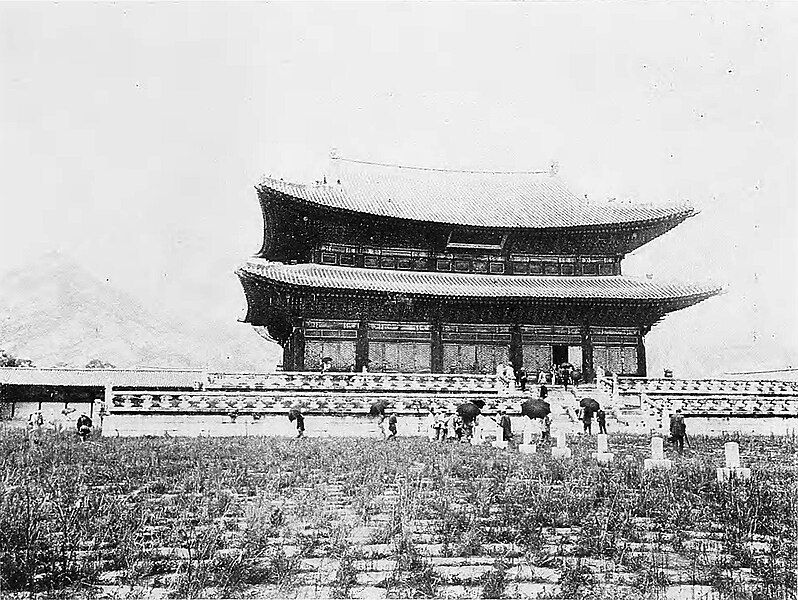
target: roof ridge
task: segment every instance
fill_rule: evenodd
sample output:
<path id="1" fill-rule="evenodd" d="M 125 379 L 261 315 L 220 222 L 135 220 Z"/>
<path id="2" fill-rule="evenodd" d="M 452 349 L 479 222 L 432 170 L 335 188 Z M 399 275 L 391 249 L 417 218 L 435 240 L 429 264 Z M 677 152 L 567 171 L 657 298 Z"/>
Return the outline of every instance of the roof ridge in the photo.
<path id="1" fill-rule="evenodd" d="M 543 174 L 553 174 L 552 169 L 544 170 L 510 171 L 480 170 L 458 169 L 414 166 L 391 163 L 386 163 L 345 158 L 336 156 L 331 156 L 331 160 L 335 160 L 349 163 L 369 165 L 411 170 L 452 173 L 473 174 L 498 175 L 520 175 Z"/>

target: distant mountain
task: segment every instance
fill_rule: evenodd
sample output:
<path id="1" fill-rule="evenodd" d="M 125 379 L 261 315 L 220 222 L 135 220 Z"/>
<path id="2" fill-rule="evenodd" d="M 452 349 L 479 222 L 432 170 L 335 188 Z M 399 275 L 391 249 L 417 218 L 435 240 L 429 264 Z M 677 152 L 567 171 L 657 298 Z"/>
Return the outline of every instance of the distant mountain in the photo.
<path id="1" fill-rule="evenodd" d="M 279 348 L 263 340 L 251 327 L 231 320 L 230 324 L 208 323 L 182 324 L 163 315 L 156 314 L 130 295 L 91 275 L 81 267 L 59 253 L 51 253 L 24 268 L 0 275 L 0 348 L 20 357 L 32 359 L 36 366 L 68 365 L 82 367 L 94 358 L 121 367 L 202 368 L 224 370 L 270 370 L 276 362 Z"/>

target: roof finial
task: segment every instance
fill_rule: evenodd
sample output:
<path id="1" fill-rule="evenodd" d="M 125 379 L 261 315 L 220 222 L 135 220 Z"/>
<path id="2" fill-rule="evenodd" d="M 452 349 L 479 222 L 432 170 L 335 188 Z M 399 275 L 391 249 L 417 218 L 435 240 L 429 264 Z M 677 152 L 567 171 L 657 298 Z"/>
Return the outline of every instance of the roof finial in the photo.
<path id="1" fill-rule="evenodd" d="M 329 155 L 330 159 L 338 159 L 341 157 L 337 148 L 333 147 L 330 151 Z"/>
<path id="2" fill-rule="evenodd" d="M 559 163 L 558 161 L 553 159 L 551 162 L 549 167 L 550 171 L 550 176 L 553 176 L 552 177 L 557 175 L 559 170 Z"/>

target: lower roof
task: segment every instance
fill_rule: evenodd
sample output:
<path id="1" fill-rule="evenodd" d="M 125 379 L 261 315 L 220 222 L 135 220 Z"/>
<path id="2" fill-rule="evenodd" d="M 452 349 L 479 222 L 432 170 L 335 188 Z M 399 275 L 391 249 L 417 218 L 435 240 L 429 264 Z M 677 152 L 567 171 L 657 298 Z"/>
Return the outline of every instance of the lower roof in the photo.
<path id="1" fill-rule="evenodd" d="M 239 273 L 244 276 L 253 276 L 281 284 L 303 288 L 461 298 L 627 300 L 667 301 L 692 299 L 697 302 L 723 291 L 718 285 L 654 280 L 624 276 L 523 276 L 430 272 L 372 269 L 331 266 L 312 263 L 288 264 L 253 258 L 240 267 Z"/>

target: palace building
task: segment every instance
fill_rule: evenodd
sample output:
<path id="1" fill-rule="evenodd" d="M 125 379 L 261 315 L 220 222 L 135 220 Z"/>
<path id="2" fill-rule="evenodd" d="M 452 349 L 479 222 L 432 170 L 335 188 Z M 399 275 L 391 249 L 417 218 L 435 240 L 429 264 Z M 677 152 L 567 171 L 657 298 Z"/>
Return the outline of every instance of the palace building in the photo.
<path id="1" fill-rule="evenodd" d="M 260 252 L 237 270 L 249 304 L 246 320 L 284 347 L 283 368 L 288 371 L 320 370 L 324 358 L 332 360 L 332 370 L 386 372 L 495 373 L 497 364 L 509 363 L 533 373 L 567 361 L 580 368 L 589 379 L 599 365 L 613 373 L 646 376 L 645 333 L 666 314 L 695 304 L 719 292 L 718 287 L 623 276 L 622 257 L 696 214 L 690 206 L 655 206 L 593 201 L 574 195 L 552 171 L 512 173 L 438 170 L 368 163 L 333 157 L 333 170 L 324 181 L 309 186 L 267 177 L 256 187 L 264 218 L 264 240 Z"/>

